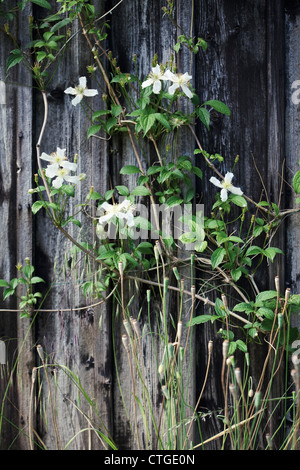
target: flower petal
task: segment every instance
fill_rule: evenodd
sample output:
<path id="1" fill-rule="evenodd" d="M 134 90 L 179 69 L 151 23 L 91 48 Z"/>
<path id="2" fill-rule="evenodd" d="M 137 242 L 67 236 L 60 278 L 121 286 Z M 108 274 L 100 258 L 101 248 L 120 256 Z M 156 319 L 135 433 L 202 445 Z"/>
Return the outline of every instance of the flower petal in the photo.
<path id="1" fill-rule="evenodd" d="M 58 189 L 62 186 L 63 182 L 63 178 L 62 177 L 58 177 L 54 179 L 52 183 L 53 187 L 56 187 L 54 188 Z"/>
<path id="2" fill-rule="evenodd" d="M 109 214 L 105 214 L 105 215 L 100 217 L 98 221 L 99 224 L 103 224 L 107 223 L 110 219 L 114 217 L 115 214 L 109 213 L 111 214 L 107 213 Z"/>
<path id="3" fill-rule="evenodd" d="M 176 77 L 169 69 L 165 71 L 164 75 L 165 79 L 169 80 L 174 81 L 175 78 L 176 80 Z"/>
<path id="4" fill-rule="evenodd" d="M 192 98 L 193 96 L 193 95 L 191 91 L 186 85 L 182 84 L 181 86 L 182 90 L 188 98 Z"/>
<path id="5" fill-rule="evenodd" d="M 149 86 L 153 84 L 153 79 L 150 78 L 148 79 L 142 83 L 142 88 L 148 87 Z"/>
<path id="6" fill-rule="evenodd" d="M 161 81 L 159 80 L 155 80 L 153 84 L 153 93 L 158 94 L 159 94 L 159 93 L 161 90 Z"/>
<path id="7" fill-rule="evenodd" d="M 82 99 L 82 95 L 78 94 L 72 101 L 73 106 L 76 106 Z"/>
<path id="8" fill-rule="evenodd" d="M 225 182 L 230 184 L 232 180 L 234 175 L 232 174 L 234 173 L 228 172 L 225 175 L 224 180 Z"/>
<path id="9" fill-rule="evenodd" d="M 55 161 L 54 157 L 49 155 L 44 152 L 43 152 L 40 157 L 41 159 L 51 162 L 55 162 Z"/>
<path id="10" fill-rule="evenodd" d="M 213 177 L 211 177 L 209 181 L 216 186 L 220 188 L 224 188 L 223 187 L 221 183 L 217 178 Z"/>
<path id="11" fill-rule="evenodd" d="M 191 74 L 190 76 L 187 72 L 183 74 L 182 78 L 184 82 L 187 82 L 191 80 L 192 78 Z"/>
<path id="12" fill-rule="evenodd" d="M 223 188 L 221 191 L 220 195 L 221 197 L 221 199 L 224 203 L 227 200 L 228 196 L 228 194 L 227 189 Z"/>
<path id="13" fill-rule="evenodd" d="M 52 178 L 56 176 L 57 176 L 59 168 L 58 164 L 57 163 L 53 163 L 53 164 L 47 166 L 45 173 L 47 177 Z"/>
<path id="14" fill-rule="evenodd" d="M 173 95 L 178 87 L 179 87 L 178 83 L 174 83 L 174 84 L 170 86 L 168 90 L 169 94 Z"/>
<path id="15" fill-rule="evenodd" d="M 87 84 L 87 79 L 84 75 L 83 77 L 80 77 L 79 80 L 79 86 L 83 88 L 86 88 Z"/>
<path id="16" fill-rule="evenodd" d="M 232 193 L 236 195 L 243 195 L 243 191 L 240 188 L 232 186 L 227 189 Z"/>
<path id="17" fill-rule="evenodd" d="M 64 93 L 69 94 L 76 95 L 76 91 L 75 88 L 71 87 L 68 87 L 65 91 L 64 89 Z"/>
<path id="18" fill-rule="evenodd" d="M 133 214 L 129 213 L 127 216 L 127 225 L 130 227 L 134 226 L 134 219 Z"/>
<path id="19" fill-rule="evenodd" d="M 159 64 L 158 64 L 154 67 L 152 67 L 152 73 L 156 75 L 162 74 L 161 73 L 161 69 Z"/>
<path id="20" fill-rule="evenodd" d="M 88 97 L 92 97 L 98 94 L 98 91 L 94 89 L 85 89 L 83 93 L 83 95 Z"/>
<path id="21" fill-rule="evenodd" d="M 77 164 L 75 163 L 64 160 L 60 164 L 60 166 L 67 169 L 71 171 L 76 171 L 77 169 Z"/>
<path id="22" fill-rule="evenodd" d="M 66 158 L 65 157 L 66 149 L 62 149 L 58 147 L 57 148 L 57 152 L 56 152 L 58 156 L 62 159 Z"/>
<path id="23" fill-rule="evenodd" d="M 112 209 L 114 207 L 106 201 L 101 205 L 101 209 L 102 208 L 106 211 L 108 211 Z"/>
<path id="24" fill-rule="evenodd" d="M 67 181 L 73 184 L 78 184 L 80 181 L 78 176 L 65 175 L 64 178 Z"/>

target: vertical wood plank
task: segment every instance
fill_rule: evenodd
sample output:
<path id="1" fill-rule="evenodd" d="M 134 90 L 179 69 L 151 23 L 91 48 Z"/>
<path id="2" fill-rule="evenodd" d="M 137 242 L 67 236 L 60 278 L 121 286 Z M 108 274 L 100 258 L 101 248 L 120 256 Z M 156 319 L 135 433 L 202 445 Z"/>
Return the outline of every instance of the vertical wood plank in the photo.
<path id="1" fill-rule="evenodd" d="M 299 34 L 300 20 L 300 13 L 299 2 L 285 2 L 286 9 L 285 24 L 286 32 L 285 55 L 286 59 L 285 68 L 286 90 L 285 111 L 286 109 L 285 130 L 286 174 L 287 183 L 291 184 L 293 176 L 299 169 L 299 158 L 300 152 L 299 129 L 300 110 L 299 97 L 299 83 L 296 83 L 300 78 Z M 299 293 L 300 285 L 300 247 L 299 243 L 300 223 L 300 216 L 298 212 L 292 216 L 287 222 L 286 237 L 286 257 L 287 287 L 289 287 L 292 293 Z M 293 191 L 287 189 L 286 197 L 290 207 L 297 208 Z M 299 328 L 300 324 L 298 315 L 293 315 L 292 321 L 293 325 Z"/>
<path id="2" fill-rule="evenodd" d="M 283 23 L 282 5 L 271 2 L 201 2 L 197 3 L 196 15 L 197 35 L 208 41 L 208 48 L 202 59 L 196 62 L 195 73 L 197 84 L 197 90 L 202 102 L 208 99 L 218 99 L 225 102 L 233 112 L 230 119 L 213 113 L 210 133 L 202 125 L 198 131 L 198 137 L 204 149 L 211 153 L 220 153 L 224 158 L 224 162 L 217 164 L 218 169 L 223 175 L 232 168 L 237 154 L 240 160 L 234 171 L 234 182 L 252 199 L 266 198 L 260 178 L 267 182 L 267 188 L 272 198 L 280 197 L 277 176 L 283 157 L 283 125 L 282 103 L 283 91 L 282 70 L 283 58 L 282 53 Z M 203 399 L 203 411 L 217 408 L 217 404 L 223 403 L 222 391 L 219 387 L 220 371 L 216 364 L 217 370 L 212 375 Z M 203 181 L 200 190 L 205 200 L 205 206 L 210 208 L 214 197 L 214 189 L 209 182 L 210 172 L 205 168 Z M 259 358 L 255 349 L 255 362 L 250 348 L 255 384 L 258 379 L 264 357 L 263 348 L 260 348 L 263 357 Z M 274 273 L 270 270 L 270 277 L 261 276 L 256 280 L 260 289 L 274 288 Z M 209 418 L 207 425 L 210 435 L 218 430 L 218 424 Z M 207 354 L 200 345 L 198 353 L 203 367 L 207 361 Z M 204 338 L 210 330 L 211 338 L 217 338 L 217 331 L 212 328 L 201 328 Z M 216 340 L 215 360 L 221 365 L 221 351 Z M 250 207 L 250 217 L 254 212 L 254 207 Z M 211 445 L 218 446 L 218 442 Z"/>
<path id="3" fill-rule="evenodd" d="M 13 97 L 13 101 L 8 97 L 8 108 L 3 107 L 7 112 L 3 117 L 2 125 L 4 130 L 4 146 L 1 161 L 10 165 L 11 177 L 7 178 L 10 173 L 3 166 L 2 181 L 10 185 L 11 196 L 7 201 L 10 207 L 5 217 L 5 208 L 3 222 L 8 218 L 8 223 L 3 225 L 3 235 L 2 240 L 7 240 L 9 247 L 5 248 L 1 252 L 11 264 L 10 269 L 4 271 L 3 276 L 8 276 L 8 280 L 14 277 L 18 277 L 16 263 L 24 264 L 26 256 L 32 261 L 32 221 L 30 199 L 28 191 L 32 186 L 32 84 L 30 73 L 21 65 L 17 71 L 9 74 L 7 83 L 15 83 L 15 86 L 9 85 Z M 32 343 L 33 333 L 28 320 L 19 320 L 19 315 L 13 311 L 10 315 L 14 318 L 5 322 L 5 328 L 14 323 L 14 331 L 10 332 L 12 338 L 15 338 L 17 350 L 15 351 L 14 358 L 10 365 L 12 368 L 16 365 L 14 376 L 15 385 L 17 393 L 17 400 L 14 404 L 18 411 L 15 423 L 19 430 L 19 437 L 13 445 L 24 449 L 28 443 L 29 407 L 31 384 L 31 372 L 33 365 L 33 358 Z M 16 17 L 14 24 L 9 26 L 13 29 L 13 34 L 17 35 L 20 47 L 24 47 L 31 40 L 26 32 L 28 21 L 28 17 L 31 13 L 31 6 L 27 5 L 23 13 Z M 4 69 L 9 50 L 14 46 L 7 40 L 5 54 L 3 50 L 2 72 L 5 77 Z M 3 196 L 10 194 L 3 188 Z M 22 289 L 18 288 L 19 295 L 23 294 Z M 8 227 L 7 233 L 4 227 Z M 13 226 L 9 221 L 13 221 Z"/>

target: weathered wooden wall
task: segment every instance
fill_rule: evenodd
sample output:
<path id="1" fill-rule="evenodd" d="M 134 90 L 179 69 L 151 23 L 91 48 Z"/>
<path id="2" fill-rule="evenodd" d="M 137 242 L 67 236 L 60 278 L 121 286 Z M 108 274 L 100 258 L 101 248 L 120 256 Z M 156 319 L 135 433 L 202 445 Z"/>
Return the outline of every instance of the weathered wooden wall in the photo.
<path id="1" fill-rule="evenodd" d="M 6 87 L 6 104 L 1 104 L 0 163 L 0 196 L 1 240 L 0 278 L 15 277 L 15 265 L 27 256 L 33 261 L 37 274 L 53 285 L 43 306 L 48 312 L 41 312 L 32 326 L 25 320 L 19 320 L 17 313 L 0 312 L 0 337 L 9 338 L 9 368 L 20 351 L 20 358 L 14 386 L 8 388 L 9 399 L 5 405 L 6 422 L 2 448 L 28 449 L 28 415 L 32 366 L 40 364 L 34 347 L 41 343 L 50 361 L 69 367 L 79 378 L 88 395 L 97 405 L 100 419 L 108 429 L 119 448 L 132 449 L 136 447 L 122 400 L 127 404 L 129 417 L 134 414 L 126 353 L 121 345 L 122 320 L 113 321 L 116 306 L 112 302 L 94 307 L 92 317 L 71 309 L 86 305 L 80 294 L 79 282 L 70 266 L 78 263 L 78 274 L 87 263 L 83 256 L 72 257 L 71 246 L 49 222 L 42 211 L 33 218 L 30 210 L 31 198 L 28 194 L 35 168 L 35 146 L 43 119 L 43 103 L 24 67 L 17 67 L 11 72 Z M 290 99 L 292 81 L 299 79 L 299 11 L 296 7 L 299 2 L 271 0 L 199 0 L 189 1 L 177 0 L 175 10 L 178 22 L 185 31 L 190 31 L 192 21 L 193 35 L 203 37 L 208 43 L 208 51 L 198 53 L 193 64 L 193 84 L 201 100 L 218 99 L 227 103 L 233 113 L 231 119 L 215 114 L 210 133 L 201 125 L 196 132 L 205 150 L 225 156 L 219 168 L 222 173 L 230 169 L 236 156 L 241 156 L 234 176 L 246 194 L 253 198 L 263 190 L 258 172 L 262 175 L 272 200 L 279 200 L 281 166 L 286 157 L 285 176 L 289 180 L 297 168 L 299 143 L 299 108 Z M 78 198 L 84 197 L 90 186 L 103 193 L 112 186 L 125 183 L 132 189 L 136 183 L 135 177 L 121 177 L 118 172 L 124 164 L 135 164 L 135 158 L 127 137 L 118 137 L 109 142 L 85 138 L 89 124 L 82 110 L 73 107 L 63 90 L 77 82 L 79 76 L 86 75 L 86 67 L 93 61 L 77 22 L 71 32 L 77 32 L 47 91 L 49 118 L 41 149 L 49 154 L 57 146 L 67 149 L 68 156 L 78 152 L 80 172 L 88 174 Z M 163 0 L 124 0 L 109 17 L 111 29 L 107 45 L 123 71 L 134 73 L 132 57 L 136 54 L 140 77 L 148 75 L 154 53 L 162 63 L 168 59 L 178 33 L 166 17 L 162 15 Z M 216 410 L 222 402 L 218 361 L 221 351 L 221 341 L 214 326 L 206 325 L 198 329 L 193 337 L 193 353 L 194 375 L 188 390 L 189 398 L 195 401 L 201 389 L 207 360 L 207 342 L 212 339 L 215 345 L 213 364 L 201 405 L 201 411 Z M 99 418 L 89 415 L 92 406 L 79 393 L 71 380 L 60 370 L 52 370 L 51 381 L 56 380 L 56 420 L 63 447 L 82 429 L 88 428 L 88 421 L 76 406 L 97 422 Z M 299 219 L 295 219 L 276 243 L 288 250 L 285 265 L 269 266 L 268 275 L 259 280 L 261 288 L 273 287 L 274 276 L 278 271 L 283 283 L 287 281 L 295 293 L 299 287 Z M 48 449 L 57 448 L 44 376 L 42 394 L 37 396 L 41 411 L 34 425 Z M 147 371 L 146 379 L 158 416 L 161 402 L 158 379 L 155 375 L 155 360 L 151 339 L 145 335 L 143 349 Z M 70 449 L 103 449 L 102 443 L 88 430 L 78 434 L 70 445 Z M 136 316 L 142 306 L 141 327 L 147 319 L 144 303 L 146 287 L 128 284 L 128 299 L 135 293 Z M 207 175 L 197 190 L 200 200 L 210 207 L 214 194 Z M 1 35 L 0 78 L 4 77 L 5 62 L 12 45 L 9 39 Z M 203 431 L 203 439 L 219 430 L 220 423 L 212 416 L 207 418 Z M 195 145 L 189 134 L 181 134 L 182 153 L 192 155 Z M 19 23 L 14 25 L 22 44 L 27 44 L 26 27 L 20 14 Z M 189 70 L 190 53 L 182 51 L 178 59 L 182 71 Z M 81 232 L 74 226 L 72 236 L 87 241 L 92 231 Z M 113 7 L 116 1 L 97 2 L 103 12 Z M 18 422 L 18 409 L 22 418 L 18 425 L 23 432 L 18 433 L 8 422 Z M 6 383 L 5 374 L 0 377 L 0 398 L 4 392 Z M 281 198 L 282 207 L 292 204 L 286 193 Z M 16 302 L 4 303 L 2 308 L 17 308 Z M 188 318 L 190 305 L 187 301 L 184 320 Z M 123 385 L 123 396 L 119 392 L 118 379 Z M 34 6 L 34 15 L 40 15 L 42 11 Z M 203 306 L 198 304 L 198 312 L 204 312 Z M 101 92 L 96 102 L 101 107 Z M 194 17 L 190 15 L 194 3 Z"/>

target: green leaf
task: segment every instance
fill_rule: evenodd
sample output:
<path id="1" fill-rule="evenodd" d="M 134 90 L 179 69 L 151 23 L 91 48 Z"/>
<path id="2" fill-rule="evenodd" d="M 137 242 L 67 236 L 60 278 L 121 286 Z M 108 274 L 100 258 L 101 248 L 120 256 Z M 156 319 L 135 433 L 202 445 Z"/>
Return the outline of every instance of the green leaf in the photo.
<path id="1" fill-rule="evenodd" d="M 190 244 L 195 242 L 197 238 L 194 232 L 186 232 L 188 233 L 183 233 L 179 238 L 180 241 L 185 244 Z"/>
<path id="2" fill-rule="evenodd" d="M 16 49 L 16 50 L 11 51 L 10 55 L 7 60 L 6 63 L 6 71 L 7 73 L 9 69 L 13 67 L 17 64 L 21 62 L 23 58 L 22 52 L 20 50 Z"/>
<path id="3" fill-rule="evenodd" d="M 114 117 L 118 117 L 122 112 L 122 107 L 119 105 L 112 105 L 111 108 L 111 112 Z"/>
<path id="4" fill-rule="evenodd" d="M 247 207 L 247 203 L 246 199 L 242 196 L 236 195 L 231 195 L 230 200 L 236 205 L 243 208 L 246 207 Z"/>
<path id="5" fill-rule="evenodd" d="M 209 112 L 206 108 L 202 107 L 198 107 L 200 108 L 196 108 L 196 113 L 200 120 L 206 127 L 209 131 L 210 119 L 210 114 Z"/>
<path id="6" fill-rule="evenodd" d="M 104 196 L 105 200 L 107 201 L 111 199 L 114 193 L 114 189 L 113 189 L 106 191 L 106 192 Z"/>
<path id="7" fill-rule="evenodd" d="M 29 279 L 32 275 L 34 271 L 34 267 L 30 265 L 26 265 L 25 267 L 24 265 L 23 271 L 24 275 Z"/>
<path id="8" fill-rule="evenodd" d="M 36 201 L 32 206 L 32 210 L 33 214 L 36 214 L 43 206 L 44 208 L 44 202 L 42 201 Z"/>
<path id="9" fill-rule="evenodd" d="M 201 179 L 202 179 L 203 175 L 203 173 L 201 169 L 197 167 L 193 166 L 192 168 L 192 172 Z"/>
<path id="10" fill-rule="evenodd" d="M 296 193 L 300 193 L 300 170 L 294 175 L 293 182 L 293 187 Z"/>
<path id="11" fill-rule="evenodd" d="M 223 260 L 226 253 L 226 251 L 224 248 L 220 247 L 214 251 L 211 257 L 211 261 L 213 269 L 215 269 Z"/>
<path id="12" fill-rule="evenodd" d="M 262 301 L 264 301 L 272 299 L 276 297 L 277 297 L 277 292 L 273 290 L 267 290 L 269 291 L 264 291 L 260 293 L 256 296 L 256 303 Z"/>
<path id="13" fill-rule="evenodd" d="M 187 327 L 192 326 L 199 324 L 205 323 L 209 321 L 212 323 L 219 318 L 217 315 L 208 315 L 204 314 L 193 318 L 191 320 L 188 324 L 187 322 Z"/>
<path id="14" fill-rule="evenodd" d="M 204 251 L 205 251 L 206 247 L 207 249 L 207 243 L 208 245 L 207 241 L 203 241 L 203 242 L 195 244 L 195 248 L 194 246 L 195 251 L 200 252 L 200 253 Z"/>
<path id="15" fill-rule="evenodd" d="M 4 290 L 3 295 L 3 300 L 4 300 L 8 297 L 14 294 L 15 293 L 14 289 L 10 288 L 8 288 Z"/>
<path id="16" fill-rule="evenodd" d="M 236 342 L 236 344 L 238 348 L 239 349 L 243 352 L 246 353 L 247 351 L 247 345 L 242 340 L 238 339 Z"/>
<path id="17" fill-rule="evenodd" d="M 244 312 L 249 313 L 254 311 L 252 304 L 245 302 L 240 302 L 242 303 L 237 304 L 233 307 L 233 311 L 242 312 Z"/>
<path id="18" fill-rule="evenodd" d="M 239 269 L 233 269 L 231 272 L 232 277 L 235 283 L 236 282 L 240 279 L 240 278 L 242 274 L 242 272 L 241 268 L 237 268 Z"/>
<path id="19" fill-rule="evenodd" d="M 57 23 L 52 27 L 50 31 L 52 32 L 56 32 L 57 30 L 62 28 L 71 22 L 71 20 L 70 18 L 66 18 L 62 20 Z"/>
<path id="20" fill-rule="evenodd" d="M 252 256 L 254 255 L 263 253 L 263 252 L 262 248 L 261 248 L 257 246 L 253 245 L 254 246 L 249 247 L 246 252 L 246 256 Z"/>
<path id="21" fill-rule="evenodd" d="M 88 198 L 94 200 L 103 199 L 103 196 L 99 193 L 95 191 L 93 191 L 91 195 L 88 196 Z"/>
<path id="22" fill-rule="evenodd" d="M 283 254 L 282 250 L 279 249 L 275 247 L 269 247 L 263 251 L 264 255 L 268 258 L 273 262 L 274 259 L 277 253 Z"/>
<path id="23" fill-rule="evenodd" d="M 81 228 L 81 222 L 79 220 L 71 218 L 70 221 L 74 224 L 80 228 Z"/>
<path id="24" fill-rule="evenodd" d="M 208 105 L 210 106 L 218 112 L 230 116 L 231 114 L 231 113 L 227 105 L 224 103 L 218 100 L 209 100 L 202 104 L 204 105 Z"/>
<path id="25" fill-rule="evenodd" d="M 168 207 L 172 207 L 176 205 L 180 205 L 180 204 L 185 201 L 181 198 L 177 196 L 171 196 L 166 202 L 166 204 Z"/>
<path id="26" fill-rule="evenodd" d="M 274 312 L 270 309 L 265 307 L 261 307 L 257 310 L 257 314 L 259 314 L 261 316 L 265 316 L 267 318 L 272 320 L 274 317 Z"/>
<path id="27" fill-rule="evenodd" d="M 226 312 L 224 304 L 221 300 L 222 299 L 216 298 L 216 299 L 214 307 L 217 314 L 220 319 L 220 317 L 224 317 L 226 316 Z"/>
<path id="28" fill-rule="evenodd" d="M 165 116 L 166 115 L 164 115 L 160 113 L 155 113 L 155 117 L 163 126 L 169 130 L 171 130 L 171 127 L 168 121 Z"/>
<path id="29" fill-rule="evenodd" d="M 30 282 L 32 283 L 30 284 L 42 283 L 40 282 L 45 282 L 43 279 L 37 276 L 33 276 L 35 277 L 32 277 Z"/>
<path id="30" fill-rule="evenodd" d="M 31 2 L 32 3 L 33 3 L 41 7 L 46 9 L 51 10 L 52 8 L 50 4 L 47 0 L 30 0 Z"/>
<path id="31" fill-rule="evenodd" d="M 289 299 L 289 303 L 295 305 L 300 306 L 300 294 L 294 294 L 292 295 L 291 295 Z"/>
<path id="32" fill-rule="evenodd" d="M 140 121 L 142 128 L 144 132 L 144 136 L 146 135 L 148 131 L 152 128 L 155 122 L 156 118 L 155 113 L 150 113 L 152 114 L 146 114 L 141 116 Z"/>
<path id="33" fill-rule="evenodd" d="M 61 187 L 62 191 L 68 196 L 70 197 L 74 197 L 75 193 L 75 187 L 71 185 L 68 184 L 68 185 L 63 184 Z"/>
<path id="34" fill-rule="evenodd" d="M 148 242 L 144 241 L 146 242 L 142 242 L 136 247 L 135 251 L 137 250 L 143 252 L 141 253 L 152 254 L 153 252 L 153 245 L 149 242 Z"/>
<path id="35" fill-rule="evenodd" d="M 88 139 L 93 135 L 97 134 L 102 127 L 102 125 L 98 125 L 96 124 L 91 126 L 90 126 L 88 130 Z"/>
<path id="36" fill-rule="evenodd" d="M 244 243 L 244 242 L 240 237 L 234 236 L 231 236 L 223 238 L 220 242 L 220 244 L 223 243 L 230 241 L 234 243 Z"/>
<path id="37" fill-rule="evenodd" d="M 195 192 L 194 188 L 189 188 L 186 193 L 185 198 L 185 202 L 187 203 L 191 201 L 194 197 L 195 196 Z"/>
<path id="38" fill-rule="evenodd" d="M 109 133 L 110 133 L 113 128 L 117 123 L 117 118 L 113 117 L 112 117 L 108 119 L 106 124 L 105 128 L 108 134 Z"/>
<path id="39" fill-rule="evenodd" d="M 92 122 L 94 122 L 98 117 L 112 113 L 110 112 L 112 111 L 105 109 L 101 110 L 99 110 L 93 113 L 92 118 Z"/>
<path id="40" fill-rule="evenodd" d="M 137 167 L 133 165 L 127 165 L 123 167 L 122 167 L 120 171 L 120 174 L 127 175 L 138 173 L 141 173 L 140 169 Z"/>
<path id="41" fill-rule="evenodd" d="M 10 286 L 14 289 L 16 288 L 18 284 L 18 280 L 17 278 L 13 278 L 10 282 Z"/>
<path id="42" fill-rule="evenodd" d="M 37 61 L 39 62 L 43 60 L 47 55 L 48 54 L 44 51 L 39 51 L 37 54 Z"/>
<path id="43" fill-rule="evenodd" d="M 140 196 L 147 196 L 151 193 L 150 192 L 146 187 L 142 186 L 138 186 L 131 191 L 131 195 Z"/>
<path id="44" fill-rule="evenodd" d="M 0 287 L 10 287 L 10 285 L 6 280 L 0 279 Z"/>
<path id="45" fill-rule="evenodd" d="M 117 187 L 116 185 L 116 189 L 120 195 L 124 196 L 128 196 L 129 194 L 129 190 L 126 186 L 122 185 L 118 185 Z"/>
<path id="46" fill-rule="evenodd" d="M 163 169 L 163 167 L 159 166 L 154 166 L 150 167 L 147 171 L 147 175 L 150 176 L 154 174 L 162 171 Z"/>

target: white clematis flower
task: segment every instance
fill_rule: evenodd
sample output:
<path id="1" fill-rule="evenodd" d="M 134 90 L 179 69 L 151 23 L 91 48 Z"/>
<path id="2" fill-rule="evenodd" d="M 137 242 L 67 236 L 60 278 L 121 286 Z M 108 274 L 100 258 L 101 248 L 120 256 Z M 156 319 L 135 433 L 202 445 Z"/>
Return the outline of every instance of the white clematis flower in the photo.
<path id="1" fill-rule="evenodd" d="M 80 77 L 79 80 L 79 84 L 76 88 L 70 87 L 68 88 L 63 92 L 67 94 L 75 95 L 75 97 L 72 101 L 73 106 L 75 106 L 82 100 L 84 96 L 87 97 L 92 97 L 98 94 L 98 91 L 94 89 L 88 89 L 87 86 L 87 81 L 86 77 Z"/>
<path id="2" fill-rule="evenodd" d="M 56 164 L 60 166 L 61 167 L 69 169 L 71 171 L 76 171 L 77 167 L 78 166 L 74 163 L 67 161 L 67 158 L 65 154 L 66 149 L 61 149 L 57 146 L 57 151 L 49 155 L 44 152 L 41 154 L 40 158 L 51 163 L 52 164 Z"/>
<path id="3" fill-rule="evenodd" d="M 187 73 L 183 74 L 177 73 L 179 74 L 175 74 L 169 70 L 168 69 L 165 73 L 165 77 L 169 80 L 173 82 L 173 83 L 174 84 L 169 87 L 168 92 L 172 95 L 175 93 L 176 89 L 181 88 L 181 89 L 188 98 L 192 98 L 194 96 L 193 95 L 189 87 L 189 83 L 192 78 L 192 76 Z"/>
<path id="4" fill-rule="evenodd" d="M 104 215 L 99 218 L 99 225 L 105 224 L 115 217 L 126 221 L 128 226 L 130 227 L 134 226 L 134 220 L 133 213 L 135 209 L 129 200 L 125 199 L 122 203 L 112 205 L 106 202 L 105 202 L 100 206 L 106 211 Z"/>
<path id="5" fill-rule="evenodd" d="M 59 189 L 62 185 L 64 181 L 74 184 L 78 184 L 82 180 L 82 176 L 75 176 L 69 175 L 70 171 L 74 171 L 74 167 L 75 163 L 68 162 L 64 162 L 64 166 L 63 167 L 56 163 L 53 163 L 47 166 L 45 173 L 47 177 L 51 178 L 55 178 L 52 183 L 53 187 Z"/>
<path id="6" fill-rule="evenodd" d="M 223 181 L 219 181 L 216 177 L 211 177 L 209 181 L 216 186 L 220 188 L 221 188 L 221 194 L 220 192 L 221 199 L 224 203 L 227 200 L 228 196 L 228 192 L 230 192 L 236 195 L 242 195 L 243 193 L 241 189 L 236 187 L 232 185 L 233 173 L 229 172 L 227 172 L 225 176 Z"/>
<path id="7" fill-rule="evenodd" d="M 158 64 L 154 67 L 152 67 L 152 71 L 149 75 L 148 79 L 143 82 L 142 84 L 142 88 L 145 88 L 149 86 L 153 85 L 153 93 L 158 94 L 160 93 L 162 84 L 161 83 L 162 80 L 167 80 L 164 73 L 161 69 L 159 65 Z"/>

